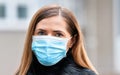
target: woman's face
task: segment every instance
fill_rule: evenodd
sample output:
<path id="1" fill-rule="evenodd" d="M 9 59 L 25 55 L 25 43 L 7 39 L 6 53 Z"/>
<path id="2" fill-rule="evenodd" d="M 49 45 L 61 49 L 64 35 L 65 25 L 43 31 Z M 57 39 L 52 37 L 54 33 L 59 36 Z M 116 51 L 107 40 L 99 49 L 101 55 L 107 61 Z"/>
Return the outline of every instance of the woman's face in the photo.
<path id="1" fill-rule="evenodd" d="M 67 26 L 67 24 L 61 16 L 53 16 L 55 17 L 46 18 L 37 23 L 35 30 L 34 35 L 40 36 L 44 35 L 48 36 L 52 36 L 62 38 L 66 38 L 71 39 L 68 41 L 67 47 L 67 51 L 72 45 L 72 39 L 69 38 L 71 38 L 71 36 L 67 29 L 68 24 Z"/>

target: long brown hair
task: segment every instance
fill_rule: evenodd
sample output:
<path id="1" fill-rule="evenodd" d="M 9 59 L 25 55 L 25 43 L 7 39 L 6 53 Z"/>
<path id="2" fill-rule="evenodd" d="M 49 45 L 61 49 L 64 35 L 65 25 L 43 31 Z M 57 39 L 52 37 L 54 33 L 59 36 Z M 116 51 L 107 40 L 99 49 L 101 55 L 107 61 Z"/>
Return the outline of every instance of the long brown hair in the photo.
<path id="1" fill-rule="evenodd" d="M 29 68 L 32 61 L 32 56 L 33 56 L 31 48 L 32 38 L 32 36 L 33 34 L 37 23 L 43 19 L 55 16 L 59 16 L 58 15 L 64 18 L 65 21 L 68 25 L 68 30 L 70 34 L 74 37 L 75 37 L 76 40 L 73 46 L 72 47 L 72 54 L 74 59 L 77 64 L 81 66 L 92 70 L 97 74 L 97 72 L 91 63 L 86 53 L 84 45 L 83 38 L 80 28 L 80 27 L 75 17 L 68 9 L 60 7 L 61 6 L 53 5 L 48 5 L 50 6 L 46 6 L 38 10 L 33 17 L 30 23 L 27 34 L 25 43 L 24 48 L 23 56 L 22 57 L 20 66 L 17 73 L 19 75 L 25 75 L 27 72 Z"/>

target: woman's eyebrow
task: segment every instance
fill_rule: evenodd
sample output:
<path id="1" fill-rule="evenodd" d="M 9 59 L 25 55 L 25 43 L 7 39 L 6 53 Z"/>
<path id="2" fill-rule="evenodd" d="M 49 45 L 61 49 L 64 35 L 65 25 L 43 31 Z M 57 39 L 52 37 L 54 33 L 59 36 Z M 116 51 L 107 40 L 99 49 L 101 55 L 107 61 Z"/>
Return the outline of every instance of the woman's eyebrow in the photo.
<path id="1" fill-rule="evenodd" d="M 62 32 L 64 31 L 58 30 L 53 30 L 53 32 Z"/>
<path id="2" fill-rule="evenodd" d="M 35 29 L 35 31 L 47 31 L 44 29 Z"/>

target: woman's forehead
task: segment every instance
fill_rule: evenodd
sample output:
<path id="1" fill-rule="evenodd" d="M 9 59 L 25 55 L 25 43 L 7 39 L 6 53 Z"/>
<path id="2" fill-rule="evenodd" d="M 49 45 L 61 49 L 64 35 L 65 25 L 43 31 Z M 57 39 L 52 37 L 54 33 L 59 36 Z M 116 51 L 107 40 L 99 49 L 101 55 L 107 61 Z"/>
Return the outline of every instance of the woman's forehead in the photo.
<path id="1" fill-rule="evenodd" d="M 55 17 L 46 18 L 37 23 L 36 28 L 36 29 L 39 28 L 43 27 L 44 28 L 48 27 L 53 28 L 59 29 L 60 28 L 65 28 L 66 30 L 67 24 L 63 18 L 59 16 L 53 16 Z"/>

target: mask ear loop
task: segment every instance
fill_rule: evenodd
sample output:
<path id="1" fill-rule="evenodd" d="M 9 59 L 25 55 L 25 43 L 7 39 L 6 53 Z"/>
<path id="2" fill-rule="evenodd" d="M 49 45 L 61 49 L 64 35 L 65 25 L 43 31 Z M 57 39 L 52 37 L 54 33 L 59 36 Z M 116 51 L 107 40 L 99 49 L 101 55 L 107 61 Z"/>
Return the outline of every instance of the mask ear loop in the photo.
<path id="1" fill-rule="evenodd" d="M 67 39 L 70 40 L 72 39 L 72 35 L 70 38 Z"/>

